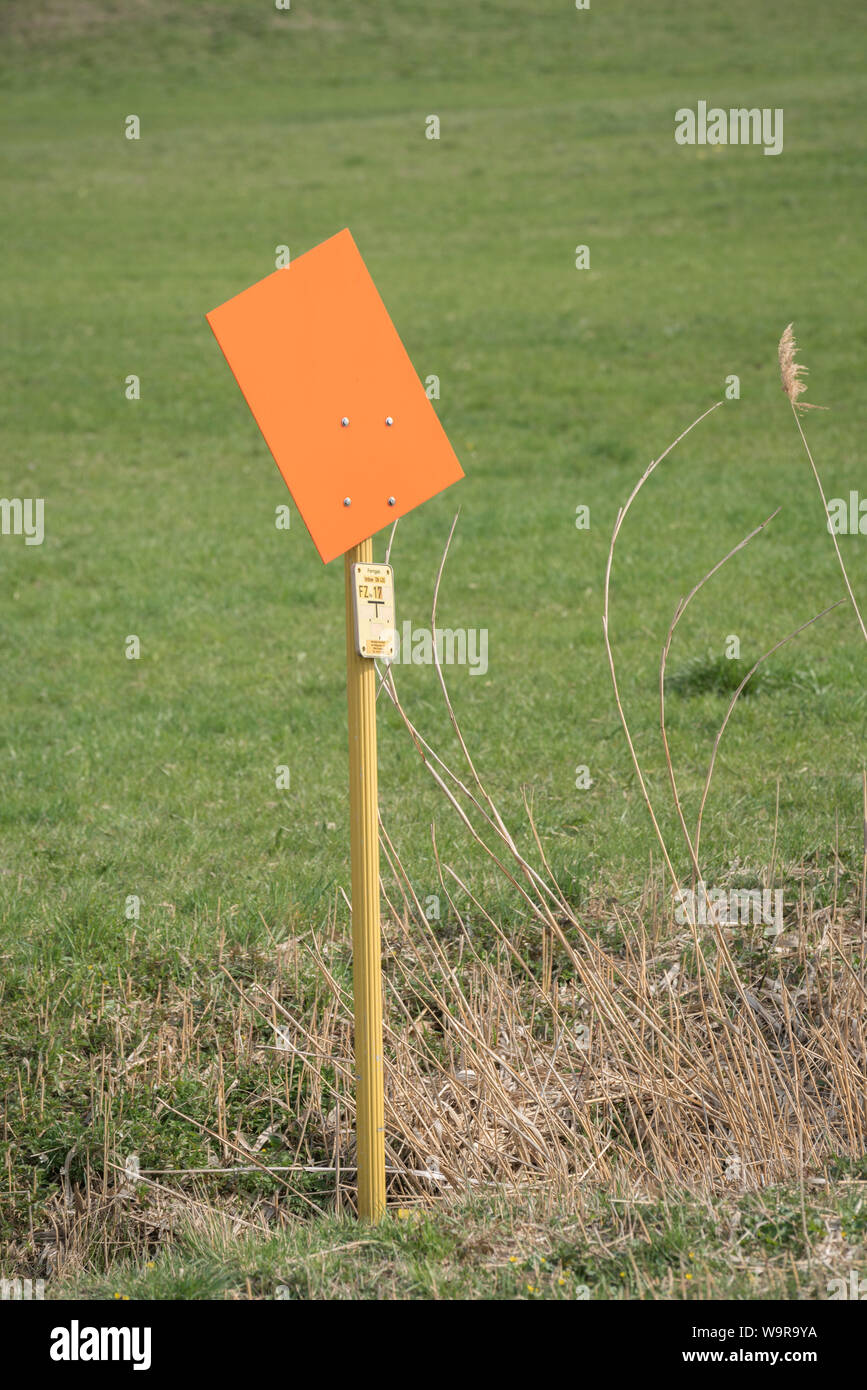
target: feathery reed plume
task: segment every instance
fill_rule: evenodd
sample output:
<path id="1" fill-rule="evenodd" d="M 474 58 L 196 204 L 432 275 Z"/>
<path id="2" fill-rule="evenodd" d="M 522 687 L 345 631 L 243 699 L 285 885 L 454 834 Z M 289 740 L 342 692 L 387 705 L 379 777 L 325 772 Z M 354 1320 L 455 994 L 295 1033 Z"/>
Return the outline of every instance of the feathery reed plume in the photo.
<path id="1" fill-rule="evenodd" d="M 781 338 L 778 347 L 782 386 L 789 399 L 797 427 L 821 497 L 838 562 L 862 635 L 867 643 L 867 629 L 851 585 L 830 515 L 824 489 L 799 418 L 799 410 L 811 408 L 825 409 L 797 400 L 806 389 L 806 384 L 800 379 L 809 370 L 795 361 L 797 346 L 793 333 L 793 324 L 789 323 Z"/>
<path id="2" fill-rule="evenodd" d="M 806 367 L 796 362 L 797 344 L 793 332 L 793 323 L 789 323 L 780 340 L 778 349 L 782 387 L 795 410 L 818 409 L 828 408 L 798 400 L 806 390 L 808 385 L 801 379 L 809 372 Z"/>

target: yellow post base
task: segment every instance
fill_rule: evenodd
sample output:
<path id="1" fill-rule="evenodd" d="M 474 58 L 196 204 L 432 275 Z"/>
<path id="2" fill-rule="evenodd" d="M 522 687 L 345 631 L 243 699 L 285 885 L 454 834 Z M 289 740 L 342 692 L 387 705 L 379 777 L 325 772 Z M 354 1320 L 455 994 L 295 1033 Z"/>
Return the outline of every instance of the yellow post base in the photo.
<path id="1" fill-rule="evenodd" d="M 355 1031 L 357 1168 L 359 1219 L 376 1223 L 385 1213 L 385 1157 L 379 863 L 376 713 L 376 672 L 373 660 L 359 656 L 355 649 L 354 618 L 351 565 L 371 562 L 373 558 L 372 539 L 365 540 L 345 553 L 348 720 L 349 737 L 353 974 Z"/>

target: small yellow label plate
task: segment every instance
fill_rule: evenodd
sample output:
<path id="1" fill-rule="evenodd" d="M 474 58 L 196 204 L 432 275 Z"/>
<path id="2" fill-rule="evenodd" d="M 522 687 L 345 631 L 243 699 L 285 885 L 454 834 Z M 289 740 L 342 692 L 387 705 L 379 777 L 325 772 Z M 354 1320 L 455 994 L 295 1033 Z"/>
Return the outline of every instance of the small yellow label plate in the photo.
<path id="1" fill-rule="evenodd" d="M 390 565 L 375 563 L 357 563 L 352 565 L 352 582 L 354 609 L 356 650 L 363 657 L 389 659 L 395 656 L 395 616 L 393 570 Z"/>

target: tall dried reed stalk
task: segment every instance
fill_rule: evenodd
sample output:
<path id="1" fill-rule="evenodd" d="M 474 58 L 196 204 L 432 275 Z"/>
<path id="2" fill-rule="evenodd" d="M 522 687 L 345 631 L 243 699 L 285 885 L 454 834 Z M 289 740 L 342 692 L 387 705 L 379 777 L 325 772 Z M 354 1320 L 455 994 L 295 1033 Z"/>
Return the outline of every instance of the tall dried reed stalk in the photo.
<path id="1" fill-rule="evenodd" d="M 867 642 L 867 629 L 854 593 L 831 520 L 824 488 L 800 421 L 800 412 L 809 409 L 827 409 L 799 399 L 807 388 L 803 378 L 809 370 L 795 361 L 797 345 L 793 332 L 793 324 L 788 324 L 781 338 L 778 349 L 782 388 L 788 397 L 798 431 L 819 491 L 843 579 L 864 640 Z"/>

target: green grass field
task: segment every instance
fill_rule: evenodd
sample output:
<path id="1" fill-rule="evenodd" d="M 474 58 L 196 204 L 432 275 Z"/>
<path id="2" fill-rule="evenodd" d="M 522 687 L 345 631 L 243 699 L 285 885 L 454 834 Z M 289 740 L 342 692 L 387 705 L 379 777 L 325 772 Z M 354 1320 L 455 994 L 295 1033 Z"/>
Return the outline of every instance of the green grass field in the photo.
<path id="1" fill-rule="evenodd" d="M 564 0 L 372 5 L 159 0 L 135 5 L 12 1 L 3 8 L 3 496 L 45 498 L 45 543 L 0 536 L 4 691 L 0 745 L 0 880 L 6 1268 L 36 1267 L 34 1235 L 66 1174 L 82 1182 L 131 1150 L 154 1169 L 206 1162 L 203 1134 L 153 1111 L 156 1096 L 211 1125 L 215 1068 L 238 1000 L 212 983 L 224 950 L 242 972 L 266 971 L 273 944 L 320 928 L 349 879 L 342 564 L 322 565 L 296 511 L 289 532 L 274 527 L 286 490 L 204 319 L 205 312 L 273 270 L 278 245 L 297 255 L 349 225 L 421 377 L 439 376 L 437 410 L 468 476 L 399 524 L 393 552 L 399 622 L 427 623 L 437 566 L 456 509 L 461 511 L 439 601 L 442 626 L 488 630 L 488 670 L 446 670 L 468 747 L 522 845 L 526 787 L 549 860 L 572 904 L 638 904 L 660 857 L 616 713 L 602 637 L 602 582 L 614 518 L 646 465 L 738 376 L 741 388 L 668 457 L 635 503 L 618 545 L 611 624 L 625 708 L 681 872 L 689 871 L 668 793 L 658 725 L 658 655 L 678 598 L 777 506 L 774 523 L 702 590 L 679 627 L 670 660 L 669 732 L 684 801 L 693 819 L 714 737 L 735 682 L 770 645 L 845 593 L 816 488 L 778 378 L 777 339 L 792 319 L 810 372 L 806 429 L 829 497 L 867 496 L 863 217 L 865 12 L 851 0 L 698 6 L 679 0 L 573 8 Z M 865 653 L 851 606 L 841 606 L 773 657 L 737 709 L 723 742 L 702 839 L 707 881 L 806 883 L 816 908 L 856 901 L 862 868 L 862 772 L 867 754 Z M 521 908 L 439 797 L 395 713 L 379 701 L 382 816 L 420 897 L 439 892 L 430 836 L 506 930 L 522 930 Z M 785 151 L 675 144 L 674 111 L 699 102 L 785 109 Z M 127 1057 L 186 1006 L 212 1016 L 168 1091 L 104 1083 L 121 1036 Z M 451 762 L 458 753 L 431 666 L 400 666 L 397 681 L 410 716 Z M 168 1246 L 147 1297 L 224 1296 L 225 1282 L 175 1280 Z M 229 1125 L 268 1123 L 250 1068 L 235 1077 Z M 110 1298 L 114 1268 L 100 1239 L 69 1279 Z M 867 537 L 839 537 L 855 592 L 867 604 Z M 681 1285 L 644 1271 L 630 1296 L 687 1297 Z M 436 1281 L 398 1274 L 393 1297 L 437 1293 Z M 442 1288 L 493 1296 L 450 1272 Z M 239 1257 L 234 1288 L 247 1297 L 250 1271 Z M 590 269 L 575 269 L 576 245 L 590 246 Z M 123 136 L 128 114 L 141 119 L 140 140 Z M 740 637 L 740 662 L 724 659 L 730 634 Z M 320 1275 L 299 1296 L 330 1296 Z M 440 140 L 425 138 L 428 115 L 440 116 Z M 140 400 L 125 399 L 128 375 L 140 377 Z M 276 789 L 276 766 L 290 767 L 291 788 Z M 575 529 L 577 506 L 590 507 L 590 529 Z M 520 1285 L 499 1282 L 496 1296 L 524 1296 Z M 235 1195 L 258 1201 L 257 1177 Z"/>

